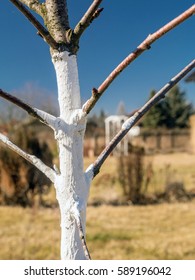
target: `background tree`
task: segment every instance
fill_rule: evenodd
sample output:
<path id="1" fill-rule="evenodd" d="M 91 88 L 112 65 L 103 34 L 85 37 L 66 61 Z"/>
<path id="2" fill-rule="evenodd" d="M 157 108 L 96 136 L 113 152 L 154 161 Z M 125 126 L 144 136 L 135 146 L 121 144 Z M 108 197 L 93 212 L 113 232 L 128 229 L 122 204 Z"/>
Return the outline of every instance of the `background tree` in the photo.
<path id="1" fill-rule="evenodd" d="M 146 115 L 142 122 L 140 123 L 144 126 L 142 127 L 151 128 L 157 128 L 157 127 L 165 125 L 166 114 L 165 113 L 163 100 L 162 100 L 153 107 L 151 109 Z M 150 94 L 149 100 L 150 99 L 155 96 L 156 92 L 155 90 L 152 90 Z"/>
<path id="2" fill-rule="evenodd" d="M 0 90 L 0 96 L 6 99 L 20 107 L 53 129 L 55 137 L 59 150 L 59 168 L 56 167 L 52 168 L 35 156 L 27 153 L 11 142 L 7 136 L 0 134 L 0 139 L 3 143 L 33 164 L 49 178 L 54 184 L 56 191 L 56 197 L 58 201 L 61 215 L 61 259 L 88 259 L 90 258 L 85 239 L 86 211 L 88 195 L 92 179 L 98 174 L 103 163 L 116 146 L 138 120 L 176 84 L 191 70 L 195 67 L 195 61 L 193 60 L 167 84 L 151 99 L 122 125 L 121 129 L 99 156 L 95 162 L 88 167 L 85 172 L 83 168 L 83 140 L 85 131 L 87 116 L 105 91 L 120 73 L 133 61 L 151 46 L 155 41 L 190 17 L 195 13 L 195 4 L 191 7 L 174 19 L 155 32 L 151 34 L 115 68 L 100 86 L 92 89 L 92 95 L 82 107 L 81 103 L 80 90 L 79 86 L 77 62 L 77 54 L 79 47 L 79 42 L 82 35 L 89 25 L 99 16 L 102 11 L 99 7 L 102 1 L 100 0 L 94 0 L 89 8 L 79 22 L 74 28 L 70 27 L 66 0 L 48 0 L 44 1 L 32 0 L 10 0 L 30 21 L 38 31 L 38 33 L 50 47 L 50 53 L 56 74 L 58 89 L 58 98 L 60 115 L 56 117 L 44 111 L 34 108 L 23 101 L 11 95 L 3 90 Z M 38 16 L 35 17 L 30 11 L 33 10 Z M 45 26 L 40 23 L 44 22 Z"/>
<path id="3" fill-rule="evenodd" d="M 191 73 L 185 80 L 187 82 L 195 82 L 195 71 Z"/>
<path id="4" fill-rule="evenodd" d="M 189 118 L 190 116 L 193 112 L 193 108 L 192 104 L 187 101 L 185 92 L 180 90 L 179 86 L 176 85 L 176 86 L 172 88 L 168 94 L 166 99 L 162 100 L 148 112 L 142 122 L 142 126 L 149 128 L 155 128 L 162 127 L 170 129 L 175 128 L 184 128 L 188 127 L 189 123 Z M 155 91 L 152 91 L 150 95 L 150 99 L 151 98 L 155 95 Z"/>
<path id="5" fill-rule="evenodd" d="M 193 112 L 193 108 L 192 104 L 187 101 L 185 92 L 180 90 L 179 86 L 176 85 L 176 86 L 172 88 L 168 94 L 166 99 L 164 101 L 165 115 L 166 117 L 165 122 L 165 126 L 168 128 L 185 128 L 189 126 L 189 118 Z"/>

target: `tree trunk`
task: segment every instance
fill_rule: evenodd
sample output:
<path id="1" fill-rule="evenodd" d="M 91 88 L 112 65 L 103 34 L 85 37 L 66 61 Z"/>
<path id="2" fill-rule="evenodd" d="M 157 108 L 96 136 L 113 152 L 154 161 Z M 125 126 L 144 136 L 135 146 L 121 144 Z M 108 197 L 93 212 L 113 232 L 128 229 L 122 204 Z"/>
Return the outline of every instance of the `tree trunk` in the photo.
<path id="1" fill-rule="evenodd" d="M 83 231 L 85 232 L 87 199 L 88 199 L 89 184 L 85 176 L 83 169 L 83 140 L 86 124 L 86 118 L 81 109 L 80 92 L 78 76 L 77 61 L 75 55 L 69 55 L 69 53 L 65 51 L 60 53 L 55 51 L 52 55 L 52 60 L 56 71 L 58 88 L 58 95 L 60 110 L 60 117 L 56 119 L 55 128 L 55 137 L 57 141 L 59 149 L 59 156 L 60 174 L 56 175 L 55 184 L 56 194 L 60 209 L 61 215 L 61 259 L 86 259 L 85 253 L 83 248 L 80 236 L 76 220 L 80 217 L 81 218 Z"/>
<path id="2" fill-rule="evenodd" d="M 58 96 L 60 111 L 60 116 L 56 118 L 48 113 L 32 107 L 20 99 L 0 89 L 0 96 L 15 104 L 50 127 L 54 129 L 55 136 L 59 150 L 59 172 L 44 164 L 40 159 L 33 155 L 27 153 L 10 141 L 8 137 L 0 132 L 0 141 L 23 157 L 35 166 L 49 178 L 54 184 L 61 214 L 61 259 L 88 259 L 88 252 L 85 241 L 86 209 L 90 184 L 92 179 L 97 175 L 103 163 L 128 132 L 153 105 L 163 98 L 168 91 L 186 75 L 189 71 L 195 67 L 195 62 L 194 60 L 189 64 L 168 83 L 160 90 L 142 107 L 138 110 L 122 125 L 121 129 L 108 144 L 93 164 L 84 173 L 83 166 L 83 141 L 86 125 L 86 116 L 92 109 L 105 91 L 121 72 L 145 51 L 149 49 L 154 42 L 171 30 L 193 15 L 195 11 L 195 4 L 193 6 L 149 36 L 113 70 L 101 85 L 97 89 L 93 88 L 91 97 L 87 100 L 82 109 L 80 94 L 76 54 L 78 50 L 80 37 L 87 28 L 99 15 L 103 9 L 98 9 L 103 0 L 94 0 L 89 8 L 73 30 L 70 28 L 68 19 L 67 0 L 48 0 L 44 1 L 20 0 L 10 0 L 35 27 L 38 31 L 38 34 L 50 45 L 52 59 L 56 73 L 58 89 Z M 40 15 L 44 21 L 45 28 L 30 11 L 31 9 Z"/>

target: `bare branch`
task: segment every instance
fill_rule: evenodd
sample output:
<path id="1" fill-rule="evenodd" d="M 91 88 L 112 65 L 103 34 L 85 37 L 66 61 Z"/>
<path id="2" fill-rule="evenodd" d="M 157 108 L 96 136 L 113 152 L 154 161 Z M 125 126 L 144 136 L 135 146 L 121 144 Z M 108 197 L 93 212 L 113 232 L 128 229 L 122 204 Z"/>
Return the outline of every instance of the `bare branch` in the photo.
<path id="1" fill-rule="evenodd" d="M 54 130 L 55 130 L 55 123 L 57 118 L 54 116 L 44 111 L 40 110 L 36 108 L 32 108 L 37 115 L 40 120 L 45 124 Z"/>
<path id="2" fill-rule="evenodd" d="M 37 109 L 32 107 L 20 99 L 0 89 L 0 96 L 16 105 L 24 110 L 30 115 L 38 119 L 45 124 L 53 128 L 53 124 L 54 120 L 55 117 Z"/>
<path id="3" fill-rule="evenodd" d="M 152 43 L 153 43 L 158 39 L 177 26 L 190 17 L 195 13 L 195 5 L 194 5 L 190 7 L 190 8 L 180 15 L 158 30 L 152 34 L 149 34 L 147 38 L 131 53 L 115 68 L 99 87 L 98 89 L 95 89 L 95 93 L 94 95 L 94 90 L 92 91 L 92 95 L 90 99 L 84 104 L 83 109 L 84 112 L 89 113 L 95 105 L 101 96 L 110 85 L 121 72 L 132 62 L 140 55 L 146 50 L 150 49 Z"/>
<path id="4" fill-rule="evenodd" d="M 103 8 L 98 9 L 99 5 L 101 4 L 102 0 L 94 0 L 93 2 L 82 18 L 79 22 L 74 29 L 73 33 L 74 35 L 74 39 L 78 41 L 82 34 L 93 21 L 94 19 L 98 17 L 103 10 Z"/>
<path id="5" fill-rule="evenodd" d="M 12 150 L 21 156 L 36 167 L 42 172 L 54 183 L 55 177 L 55 173 L 53 169 L 52 169 L 48 166 L 43 163 L 40 159 L 33 155 L 31 155 L 27 153 L 21 149 L 9 140 L 10 139 L 1 133 L 0 134 L 0 141 L 4 143 L 6 145 Z"/>
<path id="6" fill-rule="evenodd" d="M 144 115 L 149 111 L 151 107 L 158 103 L 159 101 L 160 100 L 164 98 L 166 93 L 184 77 L 194 68 L 195 68 L 195 60 L 194 60 L 189 64 L 180 72 L 174 77 L 163 87 L 140 109 L 133 114 L 135 115 L 132 116 L 123 124 L 121 129 L 102 152 L 96 160 L 93 165 L 93 171 L 94 177 L 98 174 L 101 167 L 104 162 L 111 153 L 113 150 L 117 145 L 124 137 L 128 132 L 138 121 Z"/>
<path id="7" fill-rule="evenodd" d="M 31 13 L 19 0 L 10 0 L 25 16 L 35 27 L 38 31 L 38 32 L 43 38 L 52 48 L 57 49 L 59 47 L 57 43 L 52 37 L 48 31 L 48 30 L 44 28 L 44 27 Z"/>
<path id="8" fill-rule="evenodd" d="M 20 99 L 6 92 L 1 89 L 0 90 L 0 96 L 9 101 L 13 103 L 24 110 L 30 115 L 37 118 L 42 121 L 44 122 L 45 121 L 41 118 L 40 117 L 32 107 Z"/>

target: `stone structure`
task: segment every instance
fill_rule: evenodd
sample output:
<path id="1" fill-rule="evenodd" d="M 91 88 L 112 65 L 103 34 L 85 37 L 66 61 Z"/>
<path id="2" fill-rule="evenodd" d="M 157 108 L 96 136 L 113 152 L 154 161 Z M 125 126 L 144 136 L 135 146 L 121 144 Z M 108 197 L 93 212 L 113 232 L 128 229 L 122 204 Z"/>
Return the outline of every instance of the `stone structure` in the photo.
<path id="1" fill-rule="evenodd" d="M 105 132 L 106 146 L 110 141 L 117 133 L 121 128 L 123 124 L 128 118 L 127 116 L 123 115 L 111 115 L 105 119 Z M 128 145 L 132 138 L 139 135 L 140 134 L 140 130 L 139 126 L 136 126 L 132 128 L 131 129 L 128 133 L 119 144 L 118 144 L 113 153 L 116 155 L 120 154 L 127 155 L 128 155 Z"/>

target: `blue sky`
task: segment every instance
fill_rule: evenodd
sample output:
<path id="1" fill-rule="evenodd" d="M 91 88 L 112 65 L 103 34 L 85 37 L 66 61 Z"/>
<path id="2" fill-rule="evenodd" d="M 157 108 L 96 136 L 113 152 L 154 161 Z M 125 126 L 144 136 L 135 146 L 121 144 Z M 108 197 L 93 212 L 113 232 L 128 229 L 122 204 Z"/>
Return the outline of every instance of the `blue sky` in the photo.
<path id="1" fill-rule="evenodd" d="M 92 87 L 98 87 L 119 62 L 140 44 L 147 36 L 194 4 L 194 0 L 141 0 L 137 1 L 125 0 L 104 0 L 101 6 L 105 8 L 99 18 L 95 20 L 82 37 L 78 57 L 78 61 L 81 92 L 83 102 L 90 97 Z M 195 17 L 189 19 L 153 44 L 151 49 L 143 54 L 135 61 L 119 76 L 105 93 L 94 110 L 95 113 L 102 109 L 108 114 L 115 113 L 119 102 L 123 101 L 128 112 L 140 107 L 147 99 L 152 89 L 159 89 L 173 76 L 194 58 L 195 48 Z M 49 48 L 40 37 L 36 35 L 36 31 L 26 19 L 8 0 L 0 0 L 0 30 L 1 34 L 0 55 L 0 88 L 10 92 L 24 92 L 30 84 L 31 89 L 38 90 L 47 95 L 56 97 L 57 90 L 54 70 L 50 59 Z M 69 19 L 73 28 L 93 1 L 70 0 L 68 4 L 70 14 Z M 180 85 L 187 93 L 187 97 L 195 106 L 195 83 L 187 84 L 181 81 Z"/>

